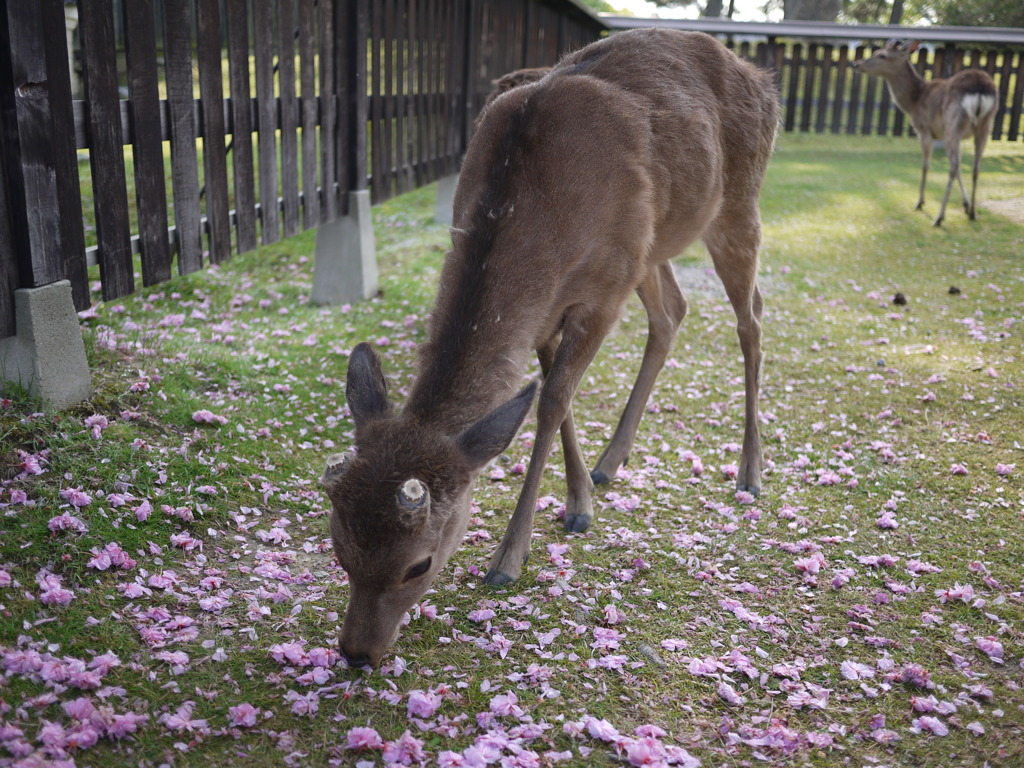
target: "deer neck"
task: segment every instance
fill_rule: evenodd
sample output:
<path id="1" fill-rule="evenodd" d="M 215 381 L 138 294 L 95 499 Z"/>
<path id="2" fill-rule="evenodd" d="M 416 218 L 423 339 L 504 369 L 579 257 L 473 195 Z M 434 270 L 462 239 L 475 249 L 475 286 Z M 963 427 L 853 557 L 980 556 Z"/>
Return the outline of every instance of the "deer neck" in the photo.
<path id="1" fill-rule="evenodd" d="M 886 77 L 887 83 L 893 98 L 901 109 L 908 114 L 913 114 L 924 93 L 926 82 L 908 61 L 904 61 L 902 67 L 893 75 Z"/>

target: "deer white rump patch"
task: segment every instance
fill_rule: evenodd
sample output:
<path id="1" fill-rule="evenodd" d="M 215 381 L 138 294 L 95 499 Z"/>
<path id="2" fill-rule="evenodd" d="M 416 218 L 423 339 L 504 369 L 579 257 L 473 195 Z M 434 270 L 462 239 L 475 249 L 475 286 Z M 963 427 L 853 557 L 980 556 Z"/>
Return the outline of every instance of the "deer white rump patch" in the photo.
<path id="1" fill-rule="evenodd" d="M 976 125 L 982 118 L 986 116 L 995 109 L 996 103 L 995 97 L 989 94 L 973 93 L 968 93 L 963 96 L 961 103 L 964 110 L 971 120 L 972 125 Z"/>

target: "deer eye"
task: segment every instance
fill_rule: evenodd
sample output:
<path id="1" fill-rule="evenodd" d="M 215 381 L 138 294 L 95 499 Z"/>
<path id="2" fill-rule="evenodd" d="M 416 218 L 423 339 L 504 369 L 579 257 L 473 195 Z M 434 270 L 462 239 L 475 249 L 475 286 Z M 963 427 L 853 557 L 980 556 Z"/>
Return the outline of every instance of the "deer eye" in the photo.
<path id="1" fill-rule="evenodd" d="M 429 557 L 424 560 L 411 567 L 407 572 L 403 581 L 409 581 L 422 575 L 430 569 L 432 562 L 432 558 Z"/>

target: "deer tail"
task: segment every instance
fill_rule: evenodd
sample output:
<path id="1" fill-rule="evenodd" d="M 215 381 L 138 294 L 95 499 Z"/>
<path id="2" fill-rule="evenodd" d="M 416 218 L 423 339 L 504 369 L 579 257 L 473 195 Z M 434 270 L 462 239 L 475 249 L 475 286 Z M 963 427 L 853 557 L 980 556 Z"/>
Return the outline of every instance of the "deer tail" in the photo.
<path id="1" fill-rule="evenodd" d="M 991 94 L 974 92 L 965 94 L 962 99 L 961 105 L 971 121 L 972 126 L 976 126 L 995 109 L 996 103 L 995 96 Z"/>

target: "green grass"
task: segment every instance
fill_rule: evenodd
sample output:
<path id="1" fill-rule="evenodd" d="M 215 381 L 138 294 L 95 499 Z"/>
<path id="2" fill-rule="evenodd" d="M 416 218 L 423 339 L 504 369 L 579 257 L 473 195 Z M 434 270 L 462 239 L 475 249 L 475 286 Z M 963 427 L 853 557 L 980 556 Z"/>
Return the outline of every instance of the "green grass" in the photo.
<path id="1" fill-rule="evenodd" d="M 359 340 L 388 340 L 379 347 L 396 398 L 410 382 L 449 233 L 432 221 L 433 189 L 420 190 L 374 209 L 382 294 L 366 304 L 328 310 L 310 304 L 314 237 L 310 233 L 105 305 L 82 324 L 97 394 L 65 414 L 46 414 L 18 391 L 0 408 L 0 566 L 13 581 L 0 589 L 0 645 L 87 662 L 110 650 L 121 660 L 94 688 L 63 687 L 8 665 L 0 692 L 2 718 L 39 749 L 43 721 L 76 727 L 61 705 L 79 698 L 149 716 L 134 735 L 67 752 L 81 765 L 383 764 L 382 752 L 344 749 L 350 728 L 370 726 L 391 742 L 409 728 L 433 763 L 441 750 L 463 751 L 495 727 L 546 765 L 622 765 L 606 742 L 563 732 L 585 715 L 606 719 L 623 734 L 652 723 L 706 766 L 783 765 L 1015 766 L 1024 758 L 1022 525 L 1024 502 L 1021 414 L 1024 226 L 985 207 L 989 201 L 1024 201 L 1024 147 L 990 144 L 982 171 L 979 220 L 968 222 L 954 199 L 941 230 L 930 225 L 945 178 L 944 158 L 936 157 L 924 212 L 914 212 L 920 155 L 916 140 L 783 135 L 765 185 L 762 283 L 767 298 L 762 430 L 769 468 L 757 503 L 739 504 L 722 469 L 737 463 L 742 424 L 741 363 L 730 310 L 700 246 L 678 259 L 691 307 L 622 477 L 598 493 L 599 519 L 586 536 L 565 537 L 556 515 L 564 491 L 560 451 L 552 455 L 541 492 L 555 502 L 537 515 L 533 555 L 521 581 L 505 590 L 485 589 L 478 580 L 515 504 L 521 478 L 508 470 L 529 457 L 529 440 L 517 439 L 499 462 L 507 477 L 477 482 L 471 535 L 424 599 L 431 609 L 405 627 L 383 669 L 369 674 L 332 665 L 326 681 L 301 683 L 301 670 L 273 660 L 271 647 L 302 639 L 308 648 L 332 647 L 348 591 L 326 545 L 328 504 L 317 483 L 326 456 L 350 445 L 352 426 L 344 410 L 345 353 Z M 574 407 L 584 453 L 592 463 L 610 435 L 642 354 L 646 319 L 634 300 L 582 384 Z M 444 700 L 423 730 L 406 717 L 410 691 L 437 690 Z M 486 722 L 493 697 L 513 690 L 538 733 L 509 715 Z M 128 570 L 89 568 L 92 551 L 114 542 L 138 563 Z M 39 601 L 44 568 L 75 594 L 66 607 Z M 270 715 L 251 727 L 230 727 L 228 710 L 245 701 Z M 174 732 L 166 718 L 189 700 L 206 727 Z M 894 673 L 913 663 L 927 670 L 932 689 L 886 678 L 889 660 Z M 802 576 L 795 563 L 818 549 L 826 562 L 816 578 Z M 321 692 L 315 716 L 293 713 L 295 695 Z M 945 737 L 916 732 L 912 723 L 923 714 L 947 726 Z M 50 531 L 48 521 L 67 511 L 88 531 Z M 1004 646 L 1004 664 L 991 661 L 975 640 L 992 636 Z M 875 676 L 858 682 L 841 675 L 846 660 L 869 665 Z M 690 659 L 721 661 L 720 678 L 691 673 Z M 601 627 L 621 632 L 619 649 L 592 648 Z M 898 739 L 885 745 L 871 736 L 879 715 Z M 728 682 L 746 702 L 730 707 L 717 691 Z M 975 591 L 967 601 L 936 595 L 959 584 Z M 542 699 L 530 675 L 543 675 L 558 695 Z M 43 474 L 19 475 L 29 455 L 39 457 Z M 172 570 L 178 583 L 162 590 L 149 580 Z M 195 422 L 201 408 L 227 419 L 222 425 Z M 121 591 L 136 580 L 152 593 L 129 599 Z M 65 497 L 75 488 L 92 499 L 78 510 Z M 922 714 L 929 695 L 954 711 Z M 95 438 L 85 420 L 97 415 L 109 422 Z M 694 477 L 686 450 L 702 457 L 704 473 Z M 889 505 L 898 528 L 875 524 Z M 495 611 L 488 623 L 469 618 L 480 607 Z M 625 616 L 621 624 L 606 623 L 609 604 Z M 942 569 L 908 572 L 912 559 Z M 262 540 L 277 530 L 291 537 L 282 544 Z M 145 521 L 134 512 L 146 500 L 153 510 Z M 874 566 L 863 559 L 887 556 L 896 564 Z M 493 633 L 513 641 L 504 656 Z M 547 546 L 568 544 L 560 562 Z"/>

